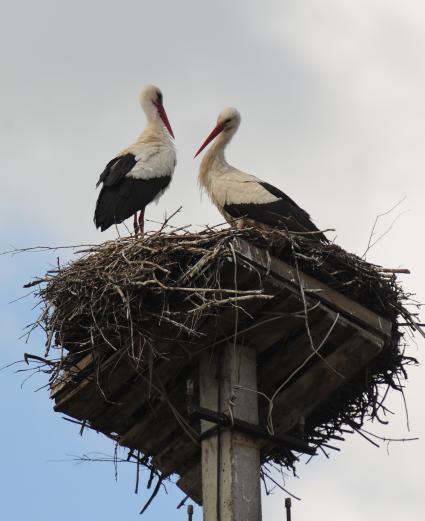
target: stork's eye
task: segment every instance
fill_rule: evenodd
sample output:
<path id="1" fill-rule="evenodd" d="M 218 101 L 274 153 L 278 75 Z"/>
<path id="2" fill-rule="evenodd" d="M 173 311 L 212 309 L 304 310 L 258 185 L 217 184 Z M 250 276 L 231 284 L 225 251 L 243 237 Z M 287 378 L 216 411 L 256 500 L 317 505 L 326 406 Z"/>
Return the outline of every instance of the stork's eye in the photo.
<path id="1" fill-rule="evenodd" d="M 161 92 L 158 92 L 157 95 L 156 103 L 159 105 L 162 105 L 163 103 L 163 96 Z"/>
<path id="2" fill-rule="evenodd" d="M 228 118 L 226 119 L 222 122 L 223 127 L 224 126 L 230 123 L 231 122 L 231 118 Z"/>

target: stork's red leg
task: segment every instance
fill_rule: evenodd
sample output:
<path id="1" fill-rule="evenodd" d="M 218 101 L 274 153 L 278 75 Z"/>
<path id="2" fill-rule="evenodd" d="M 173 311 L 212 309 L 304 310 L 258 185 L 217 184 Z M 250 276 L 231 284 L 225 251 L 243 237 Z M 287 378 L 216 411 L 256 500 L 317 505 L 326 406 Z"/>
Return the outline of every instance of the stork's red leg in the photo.
<path id="1" fill-rule="evenodd" d="M 141 210 L 139 215 L 138 222 L 139 231 L 140 235 L 144 235 L 144 217 L 145 209 L 144 209 L 142 210 Z"/>
<path id="2" fill-rule="evenodd" d="M 135 237 L 137 237 L 139 233 L 139 226 L 137 218 L 137 211 L 134 215 L 133 223 L 134 227 L 134 231 Z"/>
<path id="3" fill-rule="evenodd" d="M 245 218 L 239 218 L 236 222 L 236 228 L 238 229 L 242 229 L 246 227 L 249 227 L 249 224 Z"/>

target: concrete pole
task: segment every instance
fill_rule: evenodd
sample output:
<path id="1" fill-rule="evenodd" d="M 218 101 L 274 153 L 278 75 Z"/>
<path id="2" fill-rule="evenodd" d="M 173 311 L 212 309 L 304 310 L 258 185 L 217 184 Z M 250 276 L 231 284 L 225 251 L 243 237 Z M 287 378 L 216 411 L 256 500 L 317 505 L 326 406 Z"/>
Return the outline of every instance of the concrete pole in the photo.
<path id="1" fill-rule="evenodd" d="M 221 428 L 202 441 L 202 485 L 204 521 L 261 521 L 260 449 L 257 441 L 234 430 Z M 236 388 L 237 385 L 253 390 L 257 389 L 256 364 L 256 352 L 247 347 L 229 345 L 215 351 L 207 351 L 201 356 L 200 367 L 200 405 L 211 410 L 231 414 L 236 418 L 258 425 L 258 398 L 257 393 Z M 203 433 L 215 425 L 203 420 L 200 427 Z"/>

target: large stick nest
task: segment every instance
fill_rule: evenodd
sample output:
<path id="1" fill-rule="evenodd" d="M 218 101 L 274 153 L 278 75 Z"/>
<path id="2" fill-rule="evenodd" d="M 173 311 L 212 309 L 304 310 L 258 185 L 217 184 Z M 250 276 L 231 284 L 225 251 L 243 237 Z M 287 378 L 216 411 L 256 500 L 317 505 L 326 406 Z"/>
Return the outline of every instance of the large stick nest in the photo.
<path id="1" fill-rule="evenodd" d="M 393 273 L 384 273 L 381 268 L 345 251 L 334 244 L 320 243 L 301 235 L 289 235 L 282 231 L 261 232 L 254 229 L 206 229 L 198 233 L 184 231 L 151 233 L 142 238 L 126 237 L 78 250 L 79 259 L 48 272 L 46 276 L 34 281 L 36 295 L 43 305 L 43 312 L 37 323 L 47 334 L 46 367 L 50 374 L 50 386 L 54 386 L 78 360 L 90 352 L 95 353 L 99 364 L 114 352 L 124 349 L 135 361 L 135 366 L 142 372 L 162 358 L 169 360 L 171 371 L 174 352 L 180 356 L 182 351 L 190 358 L 216 341 L 202 330 L 205 320 L 230 308 L 241 309 L 248 301 L 269 298 L 262 286 L 242 291 L 220 278 L 223 264 L 236 261 L 233 245 L 235 238 L 245 239 L 340 292 L 390 321 L 392 325 L 392 340 L 367 370 L 354 383 L 342 386 L 326 409 L 314 414 L 306 426 L 305 439 L 319 445 L 339 437 L 348 429 L 360 430 L 367 419 L 378 419 L 387 412 L 384 403 L 388 389 L 402 390 L 402 383 L 406 376 L 406 365 L 417 362 L 404 354 L 404 342 L 400 323 L 416 329 L 414 318 L 406 307 L 411 295 L 405 294 Z M 294 460 L 292 453 L 279 451 L 264 456 L 263 462 L 293 467 Z M 157 347 L 163 343 L 171 347 L 165 354 Z M 236 315 L 241 320 L 250 320 L 241 312 Z"/>

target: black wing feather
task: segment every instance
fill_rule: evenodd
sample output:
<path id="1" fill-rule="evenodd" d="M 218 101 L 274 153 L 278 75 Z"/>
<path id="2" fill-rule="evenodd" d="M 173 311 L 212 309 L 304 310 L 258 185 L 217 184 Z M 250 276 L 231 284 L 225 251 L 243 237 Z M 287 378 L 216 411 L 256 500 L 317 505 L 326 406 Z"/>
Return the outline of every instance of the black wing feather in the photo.
<path id="1" fill-rule="evenodd" d="M 126 177 L 118 184 L 111 186 L 104 183 L 98 198 L 96 206 L 94 219 L 95 225 L 103 231 L 115 224 L 119 224 L 140 210 L 142 210 L 161 192 L 166 189 L 171 180 L 171 175 L 167 176 L 161 176 L 149 179 L 138 179 Z"/>
<path id="2" fill-rule="evenodd" d="M 267 191 L 276 197 L 288 202 L 288 203 L 301 209 L 294 200 L 293 200 L 286 194 L 276 187 L 266 182 L 260 181 L 259 180 L 259 184 L 264 187 Z"/>
<path id="3" fill-rule="evenodd" d="M 274 227 L 282 227 L 293 232 L 319 232 L 318 228 L 312 222 L 308 213 L 297 205 L 290 197 L 274 186 L 264 182 L 259 183 L 270 193 L 279 199 L 274 202 L 257 204 L 253 203 L 235 204 L 226 204 L 223 209 L 234 218 L 246 217 L 255 221 Z M 319 233 L 313 237 L 326 241 L 327 240 L 323 233 Z"/>
<path id="4" fill-rule="evenodd" d="M 101 228 L 102 232 L 114 224 L 118 224 L 137 212 L 144 209 L 155 197 L 167 187 L 171 180 L 171 175 L 160 176 L 149 179 L 138 179 L 131 177 L 126 177 L 136 164 L 137 160 L 134 154 L 129 153 L 117 157 L 111 160 L 106 166 L 99 178 L 97 185 L 103 183 L 96 205 L 94 220 L 96 227 Z"/>
<path id="5" fill-rule="evenodd" d="M 96 189 L 102 182 L 106 186 L 112 186 L 116 184 L 123 179 L 128 172 L 130 172 L 137 162 L 136 157 L 131 153 L 129 153 L 124 155 L 116 157 L 109 162 L 100 176 L 98 181 L 96 185 Z"/>

